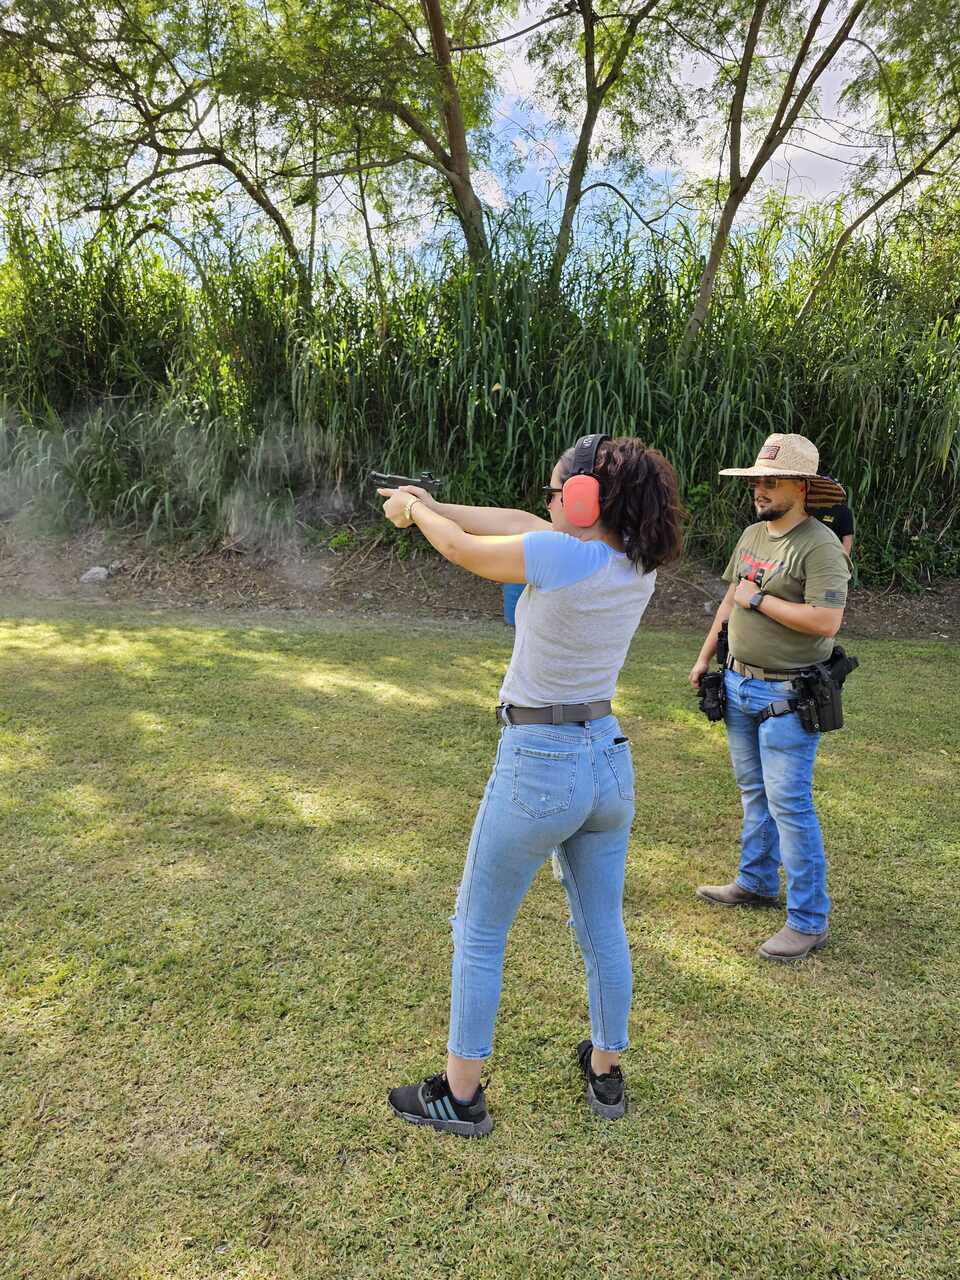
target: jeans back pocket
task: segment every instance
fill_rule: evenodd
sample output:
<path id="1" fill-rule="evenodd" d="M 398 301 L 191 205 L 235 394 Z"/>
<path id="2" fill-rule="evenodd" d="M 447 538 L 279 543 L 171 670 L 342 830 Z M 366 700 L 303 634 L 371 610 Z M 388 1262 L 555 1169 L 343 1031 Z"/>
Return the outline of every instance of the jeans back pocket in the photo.
<path id="1" fill-rule="evenodd" d="M 634 773 L 629 741 L 625 739 L 621 739 L 605 749 L 605 755 L 617 784 L 619 794 L 624 801 L 634 801 L 635 797 Z"/>
<path id="2" fill-rule="evenodd" d="M 578 752 L 550 751 L 516 746 L 514 753 L 513 802 L 531 817 L 540 818 L 558 814 L 568 809 L 572 800 L 576 777 Z"/>

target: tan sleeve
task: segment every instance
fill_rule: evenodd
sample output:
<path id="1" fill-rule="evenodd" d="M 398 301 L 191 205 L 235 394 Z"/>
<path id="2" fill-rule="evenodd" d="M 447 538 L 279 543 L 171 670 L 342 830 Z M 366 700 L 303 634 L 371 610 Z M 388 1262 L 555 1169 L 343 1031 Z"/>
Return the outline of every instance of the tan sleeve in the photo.
<path id="1" fill-rule="evenodd" d="M 807 604 L 830 608 L 845 608 L 848 582 L 851 575 L 849 560 L 838 540 L 832 543 L 825 543 L 813 548 L 806 558 L 804 566 L 805 573 L 804 600 Z"/>
<path id="2" fill-rule="evenodd" d="M 731 583 L 735 581 L 737 577 L 737 570 L 739 562 L 739 556 L 741 545 L 743 539 L 741 538 L 736 545 L 721 576 L 726 582 Z"/>

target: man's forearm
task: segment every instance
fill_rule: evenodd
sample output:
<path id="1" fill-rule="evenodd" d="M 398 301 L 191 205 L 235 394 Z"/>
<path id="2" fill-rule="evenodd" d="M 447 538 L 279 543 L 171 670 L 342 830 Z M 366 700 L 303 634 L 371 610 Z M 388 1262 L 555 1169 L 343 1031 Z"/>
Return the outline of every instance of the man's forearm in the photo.
<path id="1" fill-rule="evenodd" d="M 464 532 L 481 535 L 513 535 L 549 527 L 549 523 L 530 513 L 517 509 L 496 508 L 440 503 L 435 503 L 434 510 L 452 521 Z"/>
<path id="2" fill-rule="evenodd" d="M 708 664 L 712 659 L 716 651 L 719 633 L 722 627 L 728 620 L 734 606 L 731 600 L 724 598 L 717 610 L 698 657 L 698 662 L 704 662 Z"/>
<path id="3" fill-rule="evenodd" d="M 777 597 L 765 594 L 761 606 L 761 613 L 789 629 L 808 635 L 830 637 L 837 633 L 842 622 L 843 610 L 785 601 Z"/>

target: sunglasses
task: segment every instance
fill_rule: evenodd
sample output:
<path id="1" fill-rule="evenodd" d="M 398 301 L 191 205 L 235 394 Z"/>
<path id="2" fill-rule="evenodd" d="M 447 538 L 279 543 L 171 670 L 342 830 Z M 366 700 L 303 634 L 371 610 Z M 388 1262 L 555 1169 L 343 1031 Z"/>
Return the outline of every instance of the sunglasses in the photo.
<path id="1" fill-rule="evenodd" d="M 545 485 L 541 490 L 546 506 L 549 507 L 554 495 L 562 493 L 562 488 Z"/>

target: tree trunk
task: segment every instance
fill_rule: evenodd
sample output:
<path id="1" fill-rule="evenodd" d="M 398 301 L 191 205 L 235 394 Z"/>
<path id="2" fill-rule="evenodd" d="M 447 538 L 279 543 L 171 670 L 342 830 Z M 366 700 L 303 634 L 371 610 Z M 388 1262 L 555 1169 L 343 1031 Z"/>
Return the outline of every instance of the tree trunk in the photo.
<path id="1" fill-rule="evenodd" d="M 242 167 L 221 148 L 212 148 L 211 154 L 215 161 L 234 176 L 254 203 L 263 211 L 276 228 L 296 275 L 298 304 L 301 310 L 307 310 L 311 303 L 312 283 L 289 224 L 275 204 L 259 184 L 252 180 Z"/>
<path id="2" fill-rule="evenodd" d="M 687 365 L 709 311 L 718 269 L 729 238 L 733 222 L 745 194 L 744 189 L 736 188 L 728 194 L 711 246 L 709 257 L 702 277 L 696 303 L 688 320 L 679 351 L 679 362 L 682 368 Z"/>
<path id="3" fill-rule="evenodd" d="M 452 57 L 440 0 L 421 0 L 421 5 L 430 33 L 436 64 L 440 74 L 443 94 L 443 116 L 449 152 L 448 181 L 454 196 L 458 217 L 464 232 L 471 261 L 477 266 L 483 266 L 489 261 L 490 251 L 480 202 L 472 185 L 469 150 L 460 97 L 452 66 Z"/>
<path id="4" fill-rule="evenodd" d="M 599 101 L 593 100 L 588 103 L 574 154 L 565 195 L 565 200 L 551 267 L 551 279 L 556 283 L 559 279 L 572 243 L 573 224 L 581 198 L 592 138 L 601 105 Z"/>
<path id="5" fill-rule="evenodd" d="M 743 115 L 751 70 L 769 0 L 756 0 L 740 64 L 729 118 L 730 186 L 701 283 L 697 300 L 684 332 L 678 355 L 681 367 L 687 364 L 709 311 L 717 270 L 729 237 L 734 217 L 765 165 L 788 136 L 810 94 L 843 45 L 869 0 L 856 0 L 823 50 L 801 87 L 794 93 L 805 60 L 813 45 L 822 20 L 829 7 L 828 0 L 821 0 L 809 21 L 780 98 L 780 102 L 763 142 L 744 176 L 741 161 Z"/>
<path id="6" fill-rule="evenodd" d="M 307 264 L 307 274 L 312 292 L 315 276 L 316 249 L 318 222 L 318 123 L 316 109 L 311 108 L 311 135 L 312 151 L 311 155 L 312 187 L 310 203 L 310 219 Z"/>
<path id="7" fill-rule="evenodd" d="M 455 201 L 455 210 L 465 237 L 469 257 L 475 267 L 482 268 L 490 262 L 490 248 L 487 236 L 482 207 L 469 179 L 464 180 L 457 175 L 448 175 L 448 182 Z"/>

